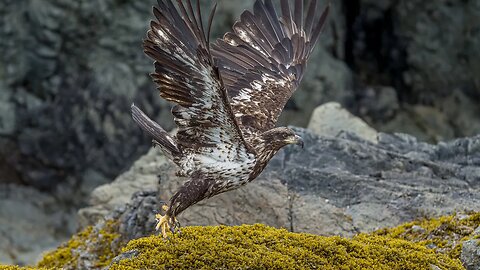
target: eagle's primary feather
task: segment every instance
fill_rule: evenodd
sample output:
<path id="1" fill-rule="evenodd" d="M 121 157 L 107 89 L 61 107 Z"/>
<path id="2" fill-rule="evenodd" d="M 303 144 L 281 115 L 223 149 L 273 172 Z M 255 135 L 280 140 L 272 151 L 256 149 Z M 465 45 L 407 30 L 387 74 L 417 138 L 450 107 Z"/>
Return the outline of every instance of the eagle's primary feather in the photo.
<path id="1" fill-rule="evenodd" d="M 305 70 L 307 60 L 315 45 L 328 13 L 328 6 L 315 22 L 316 0 L 311 1 L 304 20 L 303 0 L 295 0 L 293 12 L 287 0 L 281 0 L 282 15 L 278 16 L 271 0 L 255 1 L 253 12 L 245 11 L 234 25 L 233 30 L 210 46 L 208 38 L 216 5 L 212 8 L 205 33 L 198 1 L 195 9 L 190 0 L 184 1 L 178 0 L 176 5 L 170 0 L 159 0 L 153 11 L 156 20 L 152 21 L 144 45 L 145 53 L 154 60 L 155 72 L 151 75 L 163 98 L 176 104 L 171 111 L 179 131 L 172 137 L 156 123 L 150 119 L 136 106 L 132 104 L 132 115 L 135 122 L 153 137 L 154 141 L 179 168 L 178 175 L 190 178 L 170 199 L 165 216 L 157 216 L 164 235 L 166 228 L 175 223 L 175 217 L 188 207 L 204 199 L 241 186 L 256 178 L 276 152 L 287 144 L 300 143 L 301 139 L 288 128 L 274 127 L 284 106 L 298 86 Z"/>

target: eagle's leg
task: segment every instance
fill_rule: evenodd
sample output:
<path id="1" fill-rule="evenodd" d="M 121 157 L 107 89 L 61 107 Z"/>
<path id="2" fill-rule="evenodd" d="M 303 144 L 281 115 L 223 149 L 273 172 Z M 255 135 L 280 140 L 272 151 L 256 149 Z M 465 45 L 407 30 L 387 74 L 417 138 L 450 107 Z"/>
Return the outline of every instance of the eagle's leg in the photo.
<path id="1" fill-rule="evenodd" d="M 197 171 L 192 173 L 190 180 L 186 181 L 170 199 L 168 204 L 161 207 L 166 212 L 165 215 L 158 214 L 156 215 L 157 223 L 156 228 L 157 230 L 161 229 L 163 237 L 166 238 L 168 230 L 175 232 L 179 225 L 176 217 L 188 207 L 207 197 L 211 197 L 207 193 L 211 181 L 208 177 L 207 179 L 201 172 Z"/>
<path id="2" fill-rule="evenodd" d="M 177 226 L 178 222 L 174 216 L 169 216 L 168 211 L 169 207 L 167 205 L 163 205 L 162 208 L 166 213 L 165 215 L 157 214 L 155 215 L 157 222 L 155 229 L 157 230 L 161 229 L 162 235 L 165 238 L 167 238 L 167 231 L 170 231 L 169 230 L 173 233 L 174 233 Z"/>

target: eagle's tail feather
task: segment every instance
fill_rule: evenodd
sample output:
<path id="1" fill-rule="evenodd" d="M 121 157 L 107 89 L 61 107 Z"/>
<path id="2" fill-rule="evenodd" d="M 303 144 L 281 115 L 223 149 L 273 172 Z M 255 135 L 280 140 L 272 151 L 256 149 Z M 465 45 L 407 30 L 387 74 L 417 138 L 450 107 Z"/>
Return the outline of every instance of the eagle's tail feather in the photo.
<path id="1" fill-rule="evenodd" d="M 132 104 L 131 108 L 132 116 L 133 120 L 145 131 L 151 136 L 152 136 L 157 145 L 163 150 L 168 157 L 172 158 L 181 154 L 181 152 L 176 143 L 174 139 L 157 123 L 149 118 L 146 114 L 133 104 Z"/>

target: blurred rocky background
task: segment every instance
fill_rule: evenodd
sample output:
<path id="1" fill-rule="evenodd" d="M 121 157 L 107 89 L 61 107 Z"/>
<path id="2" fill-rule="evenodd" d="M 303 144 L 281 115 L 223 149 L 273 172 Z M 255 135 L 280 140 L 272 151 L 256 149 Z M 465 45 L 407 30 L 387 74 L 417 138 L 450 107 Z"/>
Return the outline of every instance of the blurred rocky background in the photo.
<path id="1" fill-rule="evenodd" d="M 0 262 L 21 264 L 35 261 L 42 250 L 54 247 L 78 228 L 76 209 L 86 206 L 91 192 L 95 187 L 112 181 L 151 147 L 150 141 L 130 119 L 129 105 L 134 102 L 167 129 L 173 128 L 168 104 L 160 99 L 148 75 L 152 70 L 152 62 L 142 52 L 141 42 L 152 17 L 151 10 L 154 1 L 106 0 L 102 1 L 84 0 L 2 0 L 0 7 Z M 318 118 L 309 119 L 314 108 L 325 102 L 335 101 L 371 126 L 361 127 L 370 142 L 375 131 L 408 133 L 422 141 L 435 143 L 459 137 L 473 136 L 480 131 L 480 1 L 362 0 L 332 0 L 332 8 L 327 27 L 309 63 L 309 67 L 301 85 L 283 114 L 281 123 L 304 127 Z M 253 1 L 236 1 L 218 0 L 217 14 L 214 21 L 212 36 L 219 37 L 228 30 L 244 9 L 251 8 Z M 201 0 L 202 8 L 207 11 L 212 1 Z"/>

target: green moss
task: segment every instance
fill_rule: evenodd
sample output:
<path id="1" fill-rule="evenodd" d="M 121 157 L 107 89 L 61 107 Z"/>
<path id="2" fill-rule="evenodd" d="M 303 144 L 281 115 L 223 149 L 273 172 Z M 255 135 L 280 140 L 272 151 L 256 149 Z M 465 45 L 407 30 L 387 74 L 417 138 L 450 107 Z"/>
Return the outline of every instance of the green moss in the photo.
<path id="1" fill-rule="evenodd" d="M 136 251 L 136 256 L 119 261 L 114 265 L 114 269 L 125 269 L 176 268 L 180 269 L 203 268 L 242 268 L 300 269 L 304 268 L 337 269 L 431 269 L 432 264 L 444 269 L 464 269 L 458 259 L 461 251 L 461 241 L 470 238 L 475 228 L 480 227 L 480 213 L 473 213 L 469 215 L 455 215 L 407 223 L 394 228 L 383 229 L 370 234 L 361 234 L 351 238 L 325 237 L 301 233 L 293 233 L 261 225 L 247 225 L 232 227 L 225 226 L 185 227 L 180 235 L 175 235 L 169 240 L 165 240 L 158 236 L 152 236 L 130 241 L 128 245 L 122 241 L 118 233 L 118 222 L 107 221 L 94 227 L 89 227 L 71 238 L 68 242 L 51 252 L 46 254 L 38 265 L 42 269 L 77 269 L 85 266 L 85 258 L 79 259 L 81 255 L 88 255 L 87 264 L 100 269 L 110 264 L 113 258 L 120 254 L 123 246 L 123 252 Z M 14 266 L 0 266 L 0 269 L 33 269 Z"/>
<path id="2" fill-rule="evenodd" d="M 131 241 L 123 250 L 125 252 L 135 250 L 139 253 L 134 258 L 124 259 L 114 265 L 113 269 L 163 268 L 182 269 L 200 268 L 213 269 L 244 269 L 248 268 L 263 269 L 363 269 L 430 269 L 431 265 L 435 265 L 443 269 L 463 269 L 459 260 L 454 259 L 442 254 L 437 254 L 433 251 L 421 245 L 398 239 L 376 235 L 361 234 L 351 239 L 336 237 L 325 237 L 302 233 L 292 233 L 282 229 L 278 229 L 258 224 L 232 227 L 227 226 L 189 227 L 183 228 L 182 233 L 173 237 L 167 241 L 158 236 L 151 236 Z"/>
<path id="3" fill-rule="evenodd" d="M 41 267 L 58 268 L 62 267 L 75 266 L 78 256 L 78 255 L 75 251 L 80 248 L 85 247 L 86 243 L 91 235 L 92 233 L 92 227 L 90 226 L 81 232 L 73 236 L 67 243 L 63 244 L 55 250 L 44 255 L 38 266 Z"/>
<path id="4" fill-rule="evenodd" d="M 473 213 L 469 215 L 454 215 L 431 219 L 426 219 L 418 221 L 410 222 L 394 228 L 387 228 L 374 232 L 374 234 L 393 238 L 406 240 L 414 242 L 430 248 L 439 253 L 447 254 L 453 258 L 459 258 L 461 250 L 461 242 L 471 237 L 471 235 L 478 226 L 480 226 L 480 213 Z"/>
<path id="5" fill-rule="evenodd" d="M 78 258 L 81 254 L 89 254 L 93 255 L 91 259 L 93 266 L 100 268 L 109 264 L 112 259 L 119 253 L 120 247 L 111 244 L 121 235 L 116 232 L 118 226 L 117 222 L 112 221 L 108 221 L 97 227 L 90 226 L 81 232 L 73 236 L 69 241 L 50 253 L 45 254 L 41 261 L 38 263 L 38 267 L 52 268 L 75 269 L 79 268 L 77 264 Z"/>
<path id="6" fill-rule="evenodd" d="M 0 270 L 41 270 L 45 268 L 40 268 L 24 267 L 14 266 L 4 265 L 0 265 Z"/>

